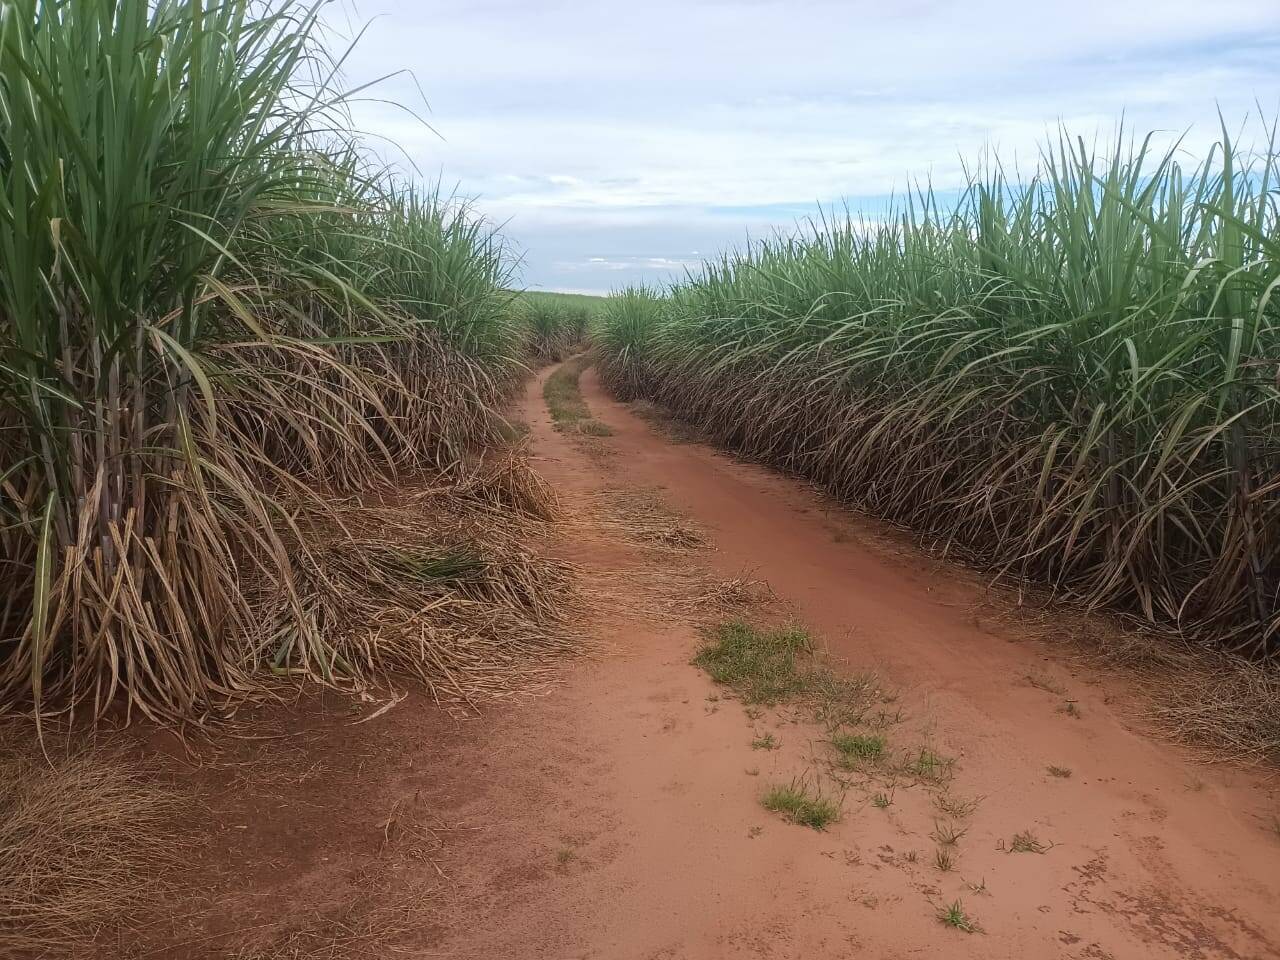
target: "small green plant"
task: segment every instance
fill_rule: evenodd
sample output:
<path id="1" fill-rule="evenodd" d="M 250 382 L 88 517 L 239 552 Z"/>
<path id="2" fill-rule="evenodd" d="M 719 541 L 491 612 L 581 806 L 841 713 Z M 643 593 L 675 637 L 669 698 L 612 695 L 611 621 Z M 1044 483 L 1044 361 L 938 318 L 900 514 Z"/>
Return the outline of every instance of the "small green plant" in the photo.
<path id="1" fill-rule="evenodd" d="M 774 786 L 765 793 L 761 801 L 765 809 L 781 814 L 791 822 L 820 830 L 838 819 L 840 811 L 835 802 L 817 792 L 811 792 L 807 786 L 797 781 L 793 781 L 789 784 Z"/>
<path id="2" fill-rule="evenodd" d="M 916 863 L 918 860 L 918 853 L 914 850 L 910 850 L 905 856 L 906 861 L 910 863 Z"/>
<path id="3" fill-rule="evenodd" d="M 950 872 L 954 866 L 954 852 L 946 846 L 938 847 L 935 853 L 934 863 L 937 869 L 942 872 Z"/>
<path id="4" fill-rule="evenodd" d="M 556 856 L 558 866 L 565 867 L 578 858 L 576 853 L 572 848 L 567 847 L 559 849 Z"/>
<path id="5" fill-rule="evenodd" d="M 771 732 L 756 738 L 751 741 L 751 746 L 753 750 L 768 750 L 770 751 L 780 749 L 781 744 Z"/>
<path id="6" fill-rule="evenodd" d="M 903 766 L 903 771 L 922 780 L 933 782 L 940 782 L 948 778 L 951 774 L 954 763 L 953 759 L 943 757 L 928 748 L 921 748 L 915 756 L 910 758 Z"/>
<path id="7" fill-rule="evenodd" d="M 1072 773 L 1071 769 L 1061 766 L 1051 765 L 1047 767 L 1047 772 L 1053 777 L 1066 779 L 1071 777 Z"/>
<path id="8" fill-rule="evenodd" d="M 766 629 L 756 628 L 739 620 L 720 625 L 712 630 L 694 658 L 693 663 L 705 670 L 715 681 L 740 691 L 747 703 L 774 704 L 805 692 L 811 681 L 811 674 L 800 665 L 800 660 L 812 652 L 814 642 L 806 631 L 796 626 Z"/>
<path id="9" fill-rule="evenodd" d="M 486 560 L 465 544 L 439 550 L 416 553 L 402 550 L 386 549 L 384 564 L 413 579 L 429 584 L 453 584 L 473 581 L 481 577 L 487 566 Z"/>
<path id="10" fill-rule="evenodd" d="M 758 627 L 739 621 L 730 621 L 707 630 L 704 639 L 692 662 L 707 672 L 714 680 L 739 692 L 744 706 L 750 711 L 753 705 L 774 705 L 784 702 L 801 702 L 812 710 L 815 720 L 834 730 L 844 725 L 859 723 L 874 701 L 886 699 L 878 678 L 871 674 L 842 675 L 829 668 L 815 654 L 815 645 L 808 632 L 799 626 Z"/>
<path id="11" fill-rule="evenodd" d="M 885 737 L 878 735 L 871 735 L 840 733 L 832 737 L 832 743 L 840 755 L 840 763 L 845 766 L 855 766 L 861 761 L 876 760 L 883 755 L 886 744 Z"/>
<path id="12" fill-rule="evenodd" d="M 892 798 L 888 795 L 882 792 L 878 792 L 872 797 L 872 802 L 874 806 L 880 809 L 887 809 L 892 803 Z"/>
<path id="13" fill-rule="evenodd" d="M 1066 700 L 1059 711 L 1073 718 L 1077 719 L 1081 718 L 1082 714 L 1075 700 Z"/>
<path id="14" fill-rule="evenodd" d="M 582 419 L 578 424 L 578 432 L 583 435 L 598 437 L 608 437 L 614 435 L 614 431 L 607 425 L 593 418 Z"/>
<path id="15" fill-rule="evenodd" d="M 968 933 L 974 933 L 977 929 L 976 921 L 965 912 L 962 901 L 958 900 L 940 909 L 937 916 L 943 924 Z"/>
<path id="16" fill-rule="evenodd" d="M 956 824 L 949 822 L 945 824 L 935 821 L 934 838 L 941 844 L 945 846 L 954 846 L 967 834 L 967 828 L 959 828 Z"/>

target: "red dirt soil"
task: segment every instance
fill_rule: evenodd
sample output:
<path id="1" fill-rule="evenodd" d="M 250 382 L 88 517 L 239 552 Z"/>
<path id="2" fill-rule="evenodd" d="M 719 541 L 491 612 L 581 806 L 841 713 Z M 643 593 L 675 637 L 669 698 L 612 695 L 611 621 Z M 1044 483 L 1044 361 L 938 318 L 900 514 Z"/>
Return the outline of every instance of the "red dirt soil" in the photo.
<path id="1" fill-rule="evenodd" d="M 589 369 L 581 385 L 594 417 L 613 429 L 601 458 L 554 429 L 540 396 L 545 372 L 529 388 L 521 413 L 531 427 L 535 466 L 573 507 L 609 486 L 659 487 L 669 505 L 708 532 L 711 545 L 692 558 L 726 578 L 747 570 L 770 587 L 852 672 L 876 671 L 905 719 L 886 734 L 904 747 L 926 746 L 956 760 L 950 795 L 981 800 L 966 817 L 951 872 L 934 866 L 935 792 L 902 787 L 883 810 L 851 790 L 839 820 L 821 832 L 784 822 L 759 804 L 765 787 L 810 772 L 823 749 L 821 729 L 782 709 L 752 719 L 689 661 L 699 641 L 694 624 L 636 623 L 623 608 L 598 603 L 588 629 L 607 646 L 596 656 L 565 665 L 562 682 L 543 697 L 494 707 L 463 723 L 416 696 L 362 726 L 324 719 L 300 750 L 304 784 L 281 795 L 309 798 L 306 810 L 253 795 L 253 772 L 212 791 L 218 839 L 196 865 L 218 919 L 171 924 L 155 957 L 227 956 L 222 937 L 263 927 L 273 932 L 254 956 L 394 956 L 529 960 L 717 960 L 721 958 L 1280 958 L 1280 842 L 1269 819 L 1280 809 L 1270 771 L 1202 760 L 1138 730 L 1125 682 L 973 612 L 992 603 L 978 579 L 913 551 L 889 548 L 873 526 L 843 515 L 803 484 L 695 444 L 674 444 L 626 407 L 607 398 Z M 649 560 L 634 544 L 586 536 L 566 551 L 585 569 L 639 577 Z M 969 934 L 940 923 L 938 909 L 959 899 L 981 929 Z M 1011 837 L 1028 830 L 1045 844 L 1044 853 L 1006 853 Z M 782 742 L 779 750 L 753 750 L 751 740 L 767 732 Z M 397 904 L 393 918 L 363 909 L 371 901 Z M 394 927 L 396 952 L 373 944 Z M 316 945 L 311 947 L 304 919 L 316 919 Z"/>

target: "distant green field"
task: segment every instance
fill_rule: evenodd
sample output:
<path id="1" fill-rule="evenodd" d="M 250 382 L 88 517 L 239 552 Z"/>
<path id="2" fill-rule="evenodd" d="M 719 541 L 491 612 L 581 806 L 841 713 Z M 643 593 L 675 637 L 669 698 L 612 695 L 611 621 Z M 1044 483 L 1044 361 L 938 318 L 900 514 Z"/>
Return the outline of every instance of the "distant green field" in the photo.
<path id="1" fill-rule="evenodd" d="M 529 303 L 538 303 L 557 306 L 563 308 L 580 308 L 595 312 L 603 308 L 607 298 L 603 296 L 543 291 L 524 291 L 518 295 Z"/>

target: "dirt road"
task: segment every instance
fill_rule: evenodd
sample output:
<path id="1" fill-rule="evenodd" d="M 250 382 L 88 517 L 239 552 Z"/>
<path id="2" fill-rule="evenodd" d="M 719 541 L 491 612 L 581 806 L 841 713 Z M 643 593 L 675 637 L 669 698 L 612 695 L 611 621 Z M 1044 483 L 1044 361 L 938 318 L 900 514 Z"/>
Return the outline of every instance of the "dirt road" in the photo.
<path id="1" fill-rule="evenodd" d="M 675 442 L 602 392 L 590 369 L 580 382 L 591 412 L 613 435 L 589 439 L 556 432 L 541 396 L 545 373 L 529 386 L 520 413 L 530 426 L 535 465 L 563 499 L 566 516 L 559 551 L 581 569 L 587 655 L 565 665 L 551 690 L 463 718 L 412 694 L 389 710 L 366 708 L 358 726 L 341 703 L 282 718 L 284 738 L 254 738 L 232 748 L 228 760 L 194 770 L 213 831 L 180 878 L 186 896 L 132 942 L 111 945 L 102 956 L 281 958 L 431 957 L 469 960 L 712 960 L 723 958 L 1205 958 L 1280 958 L 1280 808 L 1274 771 L 1206 761 L 1138 729 L 1132 689 L 1058 646 L 1026 639 L 974 575 L 928 557 L 872 525 L 839 511 L 805 485 L 695 444 Z M 888 750 L 937 761 L 939 773 L 863 783 L 832 770 L 830 735 L 801 708 L 749 709 L 689 662 L 700 641 L 697 624 L 729 614 L 700 600 L 745 571 L 769 585 L 778 601 L 746 608 L 751 618 L 792 618 L 825 640 L 840 670 L 866 677 L 881 699 Z M 788 822 L 760 805 L 770 785 L 815 782 L 841 804 L 841 818 L 821 832 Z M 942 923 L 939 912 L 957 905 L 970 932 Z M 648 523 L 656 498 L 682 519 Z"/>
<path id="2" fill-rule="evenodd" d="M 487 775 L 505 786 L 485 816 L 506 824 L 473 873 L 492 876 L 487 902 L 435 946 L 432 956 L 549 958 L 962 957 L 1264 958 L 1280 956 L 1280 837 L 1268 831 L 1276 797 L 1269 777 L 1226 764 L 1205 765 L 1177 748 L 1133 731 L 1122 703 L 1124 686 L 974 615 L 984 596 L 975 579 L 884 544 L 869 527 L 831 516 L 827 505 L 803 485 L 696 445 L 673 443 L 603 393 L 590 370 L 581 381 L 592 414 L 614 431 L 600 457 L 553 430 L 536 381 L 524 405 L 540 470 L 571 504 L 610 486 L 657 487 L 670 505 L 707 530 L 713 545 L 697 559 L 728 578 L 750 567 L 855 671 L 877 670 L 903 716 L 901 733 L 956 761 L 947 794 L 959 802 L 942 813 L 936 793 L 902 788 L 883 809 L 850 792 L 840 821 L 822 833 L 780 821 L 758 803 L 764 785 L 812 770 L 822 732 L 781 712 L 751 719 L 688 662 L 698 640 L 691 625 L 640 626 L 599 615 L 597 628 L 613 645 L 595 661 L 572 668 L 562 690 L 520 710 L 518 747 L 496 754 Z M 583 566 L 639 574 L 633 548 L 584 538 Z M 938 870 L 936 832 L 954 821 L 962 831 L 951 870 Z M 937 910 L 959 899 L 980 929 L 971 935 L 940 923 Z M 780 750 L 753 750 L 752 740 L 771 732 Z M 1018 833 L 1035 837 L 1034 851 L 1011 851 Z"/>

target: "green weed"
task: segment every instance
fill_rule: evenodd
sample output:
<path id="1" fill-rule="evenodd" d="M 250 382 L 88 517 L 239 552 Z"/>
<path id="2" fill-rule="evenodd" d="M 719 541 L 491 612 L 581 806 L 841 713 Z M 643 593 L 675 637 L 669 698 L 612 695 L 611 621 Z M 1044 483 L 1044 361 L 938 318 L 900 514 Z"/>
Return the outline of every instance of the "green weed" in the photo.
<path id="1" fill-rule="evenodd" d="M 861 761 L 876 760 L 883 755 L 886 744 L 885 737 L 877 735 L 847 734 L 843 733 L 832 737 L 832 743 L 841 756 L 841 763 L 852 766 Z"/>
<path id="2" fill-rule="evenodd" d="M 944 924 L 967 933 L 974 933 L 978 928 L 975 920 L 967 914 L 960 899 L 940 909 L 937 915 L 939 920 Z"/>
<path id="3" fill-rule="evenodd" d="M 812 791 L 802 783 L 794 781 L 785 785 L 776 785 L 768 790 L 762 798 L 761 802 L 765 809 L 781 814 L 791 822 L 821 830 L 839 818 L 840 808 L 835 802 L 819 793 Z"/>
<path id="4" fill-rule="evenodd" d="M 771 705 L 805 693 L 812 685 L 811 673 L 800 662 L 812 652 L 813 642 L 808 633 L 799 627 L 760 629 L 738 620 L 714 628 L 692 661 L 704 670 L 717 682 L 729 686 L 742 693 L 746 702 Z"/>

